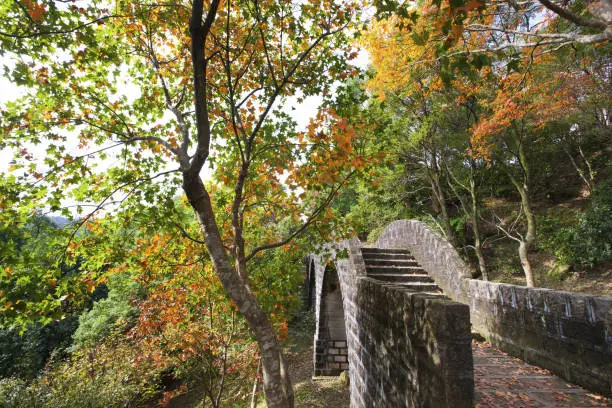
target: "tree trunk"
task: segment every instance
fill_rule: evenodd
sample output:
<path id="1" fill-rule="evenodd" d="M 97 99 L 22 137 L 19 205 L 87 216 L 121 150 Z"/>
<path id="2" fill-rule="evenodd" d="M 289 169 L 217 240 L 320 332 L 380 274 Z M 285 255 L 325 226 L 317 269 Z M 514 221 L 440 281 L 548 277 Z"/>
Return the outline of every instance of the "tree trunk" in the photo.
<path id="1" fill-rule="evenodd" d="M 508 172 L 508 176 L 515 187 L 520 196 L 527 226 L 527 232 L 525 238 L 525 242 L 527 246 L 527 250 L 530 250 L 535 242 L 536 236 L 536 227 L 535 216 L 532 209 L 532 206 L 527 182 L 520 183 L 513 175 Z"/>
<path id="2" fill-rule="evenodd" d="M 457 243 L 446 206 L 446 198 L 440 182 L 440 171 L 436 157 L 436 153 L 435 150 L 432 154 L 429 174 L 430 176 L 430 182 L 432 186 L 434 199 L 438 203 L 444 229 L 447 235 L 447 240 L 456 248 Z"/>
<path id="3" fill-rule="evenodd" d="M 528 243 L 524 240 L 519 240 L 519 256 L 520 260 L 526 279 L 526 283 L 528 287 L 534 287 L 535 283 L 533 274 L 528 256 Z"/>
<path id="4" fill-rule="evenodd" d="M 294 404 L 292 387 L 280 346 L 268 317 L 253 294 L 243 282 L 231 262 L 224 248 L 219 230 L 217 226 L 209 195 L 198 175 L 192 176 L 184 172 L 183 183 L 183 188 L 192 207 L 205 237 L 205 242 L 216 272 L 227 293 L 247 320 L 250 328 L 254 333 L 260 349 L 263 372 L 263 386 L 268 408 L 292 408 Z"/>
<path id="5" fill-rule="evenodd" d="M 564 150 L 569 159 L 577 173 L 584 183 L 586 187 L 589 194 L 589 195 L 593 192 L 592 177 L 591 175 L 591 180 L 587 179 L 584 171 L 578 164 L 569 150 L 569 149 L 565 148 Z"/>
<path id="6" fill-rule="evenodd" d="M 483 280 L 487 281 L 489 280 L 485 260 L 482 251 L 482 244 L 479 230 L 478 221 L 478 214 L 479 216 L 476 187 L 472 173 L 470 171 L 470 184 L 471 208 L 472 206 L 470 215 L 472 220 L 472 226 L 474 237 L 474 246 L 476 254 L 478 259 L 479 267 Z"/>
<path id="7" fill-rule="evenodd" d="M 487 281 L 489 280 L 488 275 L 486 264 L 484 256 L 482 252 L 482 245 L 479 232 L 478 225 L 478 221 L 476 217 L 472 216 L 473 229 L 474 237 L 474 246 L 476 255 L 478 260 L 480 272 L 481 272 L 483 280 Z"/>
<path id="8" fill-rule="evenodd" d="M 519 190 L 527 224 L 527 232 L 525 238 L 525 242 L 527 246 L 527 250 L 530 250 L 533 246 L 535 242 L 536 238 L 536 227 L 535 216 L 532 209 L 531 201 L 529 196 L 529 192 L 525 184 L 522 189 Z"/>
<path id="9" fill-rule="evenodd" d="M 524 148 L 524 143 L 519 143 L 519 159 L 524 175 L 522 185 L 518 188 L 526 218 L 527 224 L 527 232 L 525 239 L 528 252 L 533 246 L 536 239 L 536 226 L 535 217 L 532 209 L 530 193 L 531 177 L 530 168 Z"/>

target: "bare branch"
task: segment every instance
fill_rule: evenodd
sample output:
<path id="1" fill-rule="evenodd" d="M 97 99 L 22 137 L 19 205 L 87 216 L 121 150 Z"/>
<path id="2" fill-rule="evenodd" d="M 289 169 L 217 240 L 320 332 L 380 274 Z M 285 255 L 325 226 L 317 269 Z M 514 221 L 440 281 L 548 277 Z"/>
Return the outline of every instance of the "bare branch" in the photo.
<path id="1" fill-rule="evenodd" d="M 603 30 L 607 30 L 607 24 L 601 21 L 595 20 L 589 20 L 575 14 L 569 10 L 560 6 L 549 0 L 537 0 L 545 7 L 561 17 L 579 26 L 598 28 Z"/>
<path id="2" fill-rule="evenodd" d="M 185 157 L 184 153 L 179 149 L 172 145 L 168 142 L 158 137 L 152 136 L 138 136 L 123 140 L 125 144 L 140 141 L 148 141 L 155 142 L 163 146 L 177 156 L 180 160 Z M 182 165 L 182 160 L 181 163 Z"/>
<path id="3" fill-rule="evenodd" d="M 262 251 L 279 247 L 288 243 L 307 229 L 329 205 L 333 200 L 335 196 L 342 186 L 353 176 L 354 172 L 351 172 L 345 179 L 336 186 L 332 188 L 327 196 L 311 214 L 303 224 L 286 238 L 274 243 L 259 246 L 253 249 L 246 258 L 246 262 L 250 261 L 256 254 Z"/>
<path id="4" fill-rule="evenodd" d="M 179 223 L 175 222 L 175 225 L 179 230 L 184 238 L 188 239 L 194 242 L 202 245 L 206 245 L 206 243 L 191 236 Z"/>
<path id="5" fill-rule="evenodd" d="M 174 105 L 164 77 L 161 72 L 159 62 L 154 49 L 152 39 L 149 37 L 148 51 L 155 71 L 160 81 L 165 98 L 167 107 L 175 116 L 179 125 L 183 140 L 181 148 L 175 148 L 168 143 L 163 145 L 170 149 L 178 158 L 182 168 L 188 168 L 189 164 L 188 152 L 187 151 L 190 137 L 189 133 L 189 129 L 185 121 L 184 116 L 178 107 L 182 99 L 176 104 Z"/>

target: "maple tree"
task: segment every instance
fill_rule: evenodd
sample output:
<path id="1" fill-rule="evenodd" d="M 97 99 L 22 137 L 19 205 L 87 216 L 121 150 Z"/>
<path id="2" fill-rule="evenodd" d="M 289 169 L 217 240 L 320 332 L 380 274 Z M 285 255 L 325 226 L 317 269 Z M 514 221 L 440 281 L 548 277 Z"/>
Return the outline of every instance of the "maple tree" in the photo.
<path id="1" fill-rule="evenodd" d="M 66 210 L 66 198 L 76 199 L 80 217 L 74 228 L 93 223 L 98 213 L 120 208 L 135 212 L 154 207 L 153 216 L 169 219 L 179 235 L 205 246 L 221 283 L 255 334 L 261 353 L 266 400 L 270 407 L 293 406 L 292 390 L 274 328 L 251 288 L 249 266 L 264 250 L 286 246 L 309 226 L 329 232 L 321 220 L 330 215 L 327 207 L 350 175 L 366 165 L 355 145 L 356 133 L 330 109 L 319 114 L 304 133 L 296 132 L 294 121 L 278 107 L 290 96 L 302 97 L 328 92 L 333 82 L 351 75 L 347 61 L 356 56 L 350 45 L 351 29 L 359 4 L 351 1 L 327 2 L 196 0 L 190 3 L 118 3 L 111 9 L 104 3 L 66 4 L 49 1 L 18 1 L 0 10 L 5 23 L 0 34 L 9 79 L 24 88 L 24 96 L 8 103 L 2 111 L 2 145 L 17 151 L 8 182 L 22 187 L 19 192 L 2 198 L 2 220 L 36 209 Z M 179 188 L 184 192 L 200 226 L 200 232 L 190 232 L 168 205 Z M 217 182 L 203 182 L 202 172 L 210 164 Z M 263 228 L 279 219 L 287 219 L 287 229 Z M 50 296 L 60 298 L 62 291 L 51 291 Z M 248 234 L 250 228 L 259 228 L 260 234 Z"/>

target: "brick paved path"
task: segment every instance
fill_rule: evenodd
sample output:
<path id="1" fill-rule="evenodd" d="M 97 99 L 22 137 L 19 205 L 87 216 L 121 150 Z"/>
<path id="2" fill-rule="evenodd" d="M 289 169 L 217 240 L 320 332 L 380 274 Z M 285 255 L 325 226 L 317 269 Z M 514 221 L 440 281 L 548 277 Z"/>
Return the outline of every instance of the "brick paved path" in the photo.
<path id="1" fill-rule="evenodd" d="M 494 348 L 483 342 L 473 342 L 475 393 L 476 407 L 485 408 L 556 407 L 578 408 L 591 407 L 612 407 L 612 400 L 578 386 L 568 383 L 544 369 L 530 365 L 522 361 Z"/>

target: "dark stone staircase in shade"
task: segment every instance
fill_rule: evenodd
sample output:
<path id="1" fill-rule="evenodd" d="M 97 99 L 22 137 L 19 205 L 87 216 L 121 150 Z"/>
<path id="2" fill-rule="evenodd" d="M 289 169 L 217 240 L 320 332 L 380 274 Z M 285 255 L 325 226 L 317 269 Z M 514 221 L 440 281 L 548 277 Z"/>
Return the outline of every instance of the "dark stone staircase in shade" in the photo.
<path id="1" fill-rule="evenodd" d="M 406 249 L 387 249 L 363 247 L 362 253 L 366 268 L 366 273 L 368 277 L 382 281 L 399 285 L 411 291 L 437 294 L 441 294 L 442 290 L 416 261 L 412 255 Z"/>

